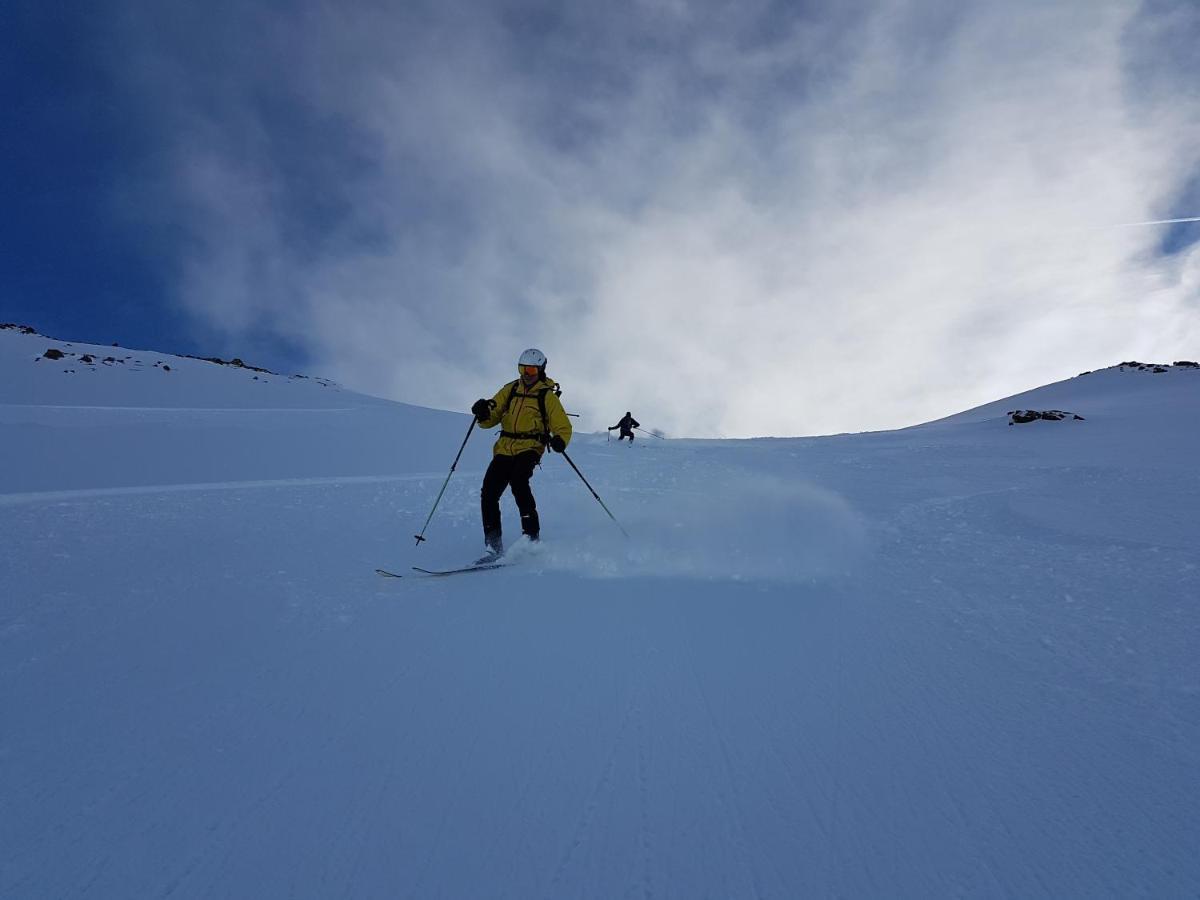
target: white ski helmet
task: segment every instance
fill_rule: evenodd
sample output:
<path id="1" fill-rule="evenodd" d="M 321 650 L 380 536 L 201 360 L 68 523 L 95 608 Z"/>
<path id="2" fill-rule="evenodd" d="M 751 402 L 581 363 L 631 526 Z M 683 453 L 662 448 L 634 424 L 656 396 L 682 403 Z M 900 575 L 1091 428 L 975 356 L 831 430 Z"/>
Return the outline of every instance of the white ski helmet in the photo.
<path id="1" fill-rule="evenodd" d="M 518 366 L 532 365 L 544 370 L 547 362 L 546 356 L 539 350 L 535 348 L 525 349 L 518 361 Z"/>

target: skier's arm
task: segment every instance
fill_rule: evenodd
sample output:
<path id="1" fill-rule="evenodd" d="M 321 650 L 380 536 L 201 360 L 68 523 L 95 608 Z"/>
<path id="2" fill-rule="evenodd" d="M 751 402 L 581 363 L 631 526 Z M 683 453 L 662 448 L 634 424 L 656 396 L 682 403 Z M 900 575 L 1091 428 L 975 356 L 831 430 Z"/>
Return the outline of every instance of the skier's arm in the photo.
<path id="1" fill-rule="evenodd" d="M 479 426 L 486 429 L 494 427 L 499 424 L 505 411 L 504 404 L 511 389 L 511 383 L 501 387 L 491 400 L 491 413 L 487 418 L 479 420 Z"/>
<path id="2" fill-rule="evenodd" d="M 558 396 L 551 391 L 546 394 L 546 410 L 549 421 L 549 428 L 550 432 L 562 438 L 564 444 L 568 444 L 572 436 L 572 426 Z"/>
<path id="3" fill-rule="evenodd" d="M 635 420 L 631 420 L 631 426 L 635 428 L 640 427 L 640 422 L 639 422 Z"/>

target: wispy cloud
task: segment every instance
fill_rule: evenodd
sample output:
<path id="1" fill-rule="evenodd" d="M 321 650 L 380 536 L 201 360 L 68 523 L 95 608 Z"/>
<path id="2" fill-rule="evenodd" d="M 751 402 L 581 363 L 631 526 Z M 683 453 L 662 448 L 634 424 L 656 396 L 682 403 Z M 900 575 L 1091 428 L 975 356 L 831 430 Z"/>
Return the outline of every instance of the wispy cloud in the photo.
<path id="1" fill-rule="evenodd" d="M 165 214 L 183 230 L 177 298 L 204 321 L 233 335 L 270 332 L 303 344 L 321 372 L 363 390 L 427 405 L 462 408 L 509 377 L 520 349 L 540 345 L 586 427 L 600 427 L 625 409 L 670 432 L 695 435 L 814 433 L 907 425 L 1129 356 L 1160 357 L 1196 352 L 1199 253 L 1157 254 L 1158 230 L 1094 226 L 1165 219 L 1197 166 L 1200 99 L 1170 54 L 1181 31 L 1198 28 L 1186 5 L 1087 0 L 984 2 L 741 3 L 501 4 L 310 3 L 260 4 L 188 22 L 165 10 L 127 22 L 122 56 L 164 147 Z"/>

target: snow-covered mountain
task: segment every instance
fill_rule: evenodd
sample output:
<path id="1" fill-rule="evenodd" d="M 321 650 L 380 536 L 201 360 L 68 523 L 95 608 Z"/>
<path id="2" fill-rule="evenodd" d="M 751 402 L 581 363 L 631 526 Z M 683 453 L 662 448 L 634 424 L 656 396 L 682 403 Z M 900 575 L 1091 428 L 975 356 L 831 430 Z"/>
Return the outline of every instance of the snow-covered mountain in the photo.
<path id="1" fill-rule="evenodd" d="M 6 446 L 17 465 L 0 466 L 0 492 L 18 492 L 331 477 L 362 477 L 447 470 L 447 443 L 461 441 L 467 420 L 453 414 L 390 402 L 347 391 L 327 380 L 274 374 L 238 361 L 203 360 L 160 353 L 52 340 L 20 326 L 0 327 L 0 397 Z M 470 458 L 476 463 L 486 459 L 486 448 L 479 440 Z"/>
<path id="2" fill-rule="evenodd" d="M 58 342 L 8 327 L 0 340 L 0 897 L 410 897 L 1193 896 L 1200 892 L 1200 523 L 1200 369 L 1117 365 L 901 432 L 742 441 L 667 441 L 641 436 L 633 447 L 580 433 L 568 452 L 633 539 L 626 542 L 566 462 L 551 454 L 534 478 L 546 540 L 514 548 L 511 568 L 444 579 L 421 578 L 408 566 L 460 564 L 479 551 L 478 485 L 491 440 L 474 434 L 419 550 L 413 544 L 468 427 L 469 417 L 362 397 L 325 382 L 163 354 Z M 1066 417 L 1012 424 L 1014 410 L 1065 411 Z M 406 573 L 402 580 L 378 578 L 377 565 Z M 519 529 L 506 496 L 508 537 Z"/>

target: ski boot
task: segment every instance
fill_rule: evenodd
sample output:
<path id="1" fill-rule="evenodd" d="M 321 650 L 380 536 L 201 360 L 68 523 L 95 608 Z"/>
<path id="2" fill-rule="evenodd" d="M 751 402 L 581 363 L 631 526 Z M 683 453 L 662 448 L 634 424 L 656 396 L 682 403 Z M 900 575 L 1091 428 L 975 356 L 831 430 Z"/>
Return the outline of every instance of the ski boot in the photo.
<path id="1" fill-rule="evenodd" d="M 485 554 L 474 562 L 474 565 L 481 565 L 495 563 L 503 556 L 504 550 L 502 537 L 500 531 L 485 533 L 485 542 L 486 550 Z"/>

